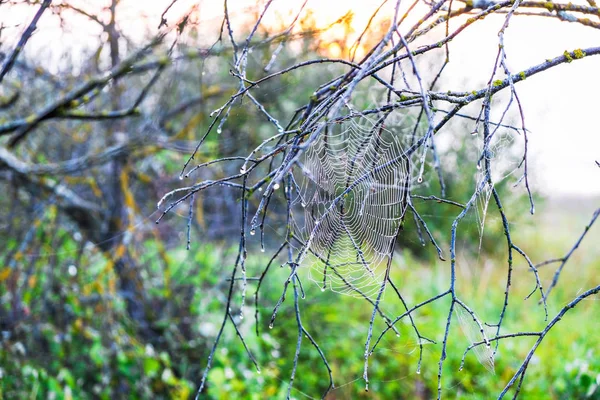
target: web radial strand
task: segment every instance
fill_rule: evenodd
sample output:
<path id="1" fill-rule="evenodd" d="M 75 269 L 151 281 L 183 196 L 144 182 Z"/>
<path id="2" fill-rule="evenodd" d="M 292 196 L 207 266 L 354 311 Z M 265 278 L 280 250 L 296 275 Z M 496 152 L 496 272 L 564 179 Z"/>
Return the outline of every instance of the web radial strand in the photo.
<path id="1" fill-rule="evenodd" d="M 309 269 L 309 278 L 322 288 L 356 296 L 375 296 L 385 273 L 385 264 L 392 255 L 394 238 L 397 234 L 404 215 L 410 175 L 409 160 L 401 157 L 403 150 L 397 133 L 380 127 L 374 122 L 362 117 L 360 125 L 353 121 L 329 126 L 304 153 L 294 173 L 294 179 L 297 184 L 294 200 L 295 234 L 305 243 L 310 243 L 306 258 L 301 263 Z M 336 198 L 353 185 L 353 187 L 333 209 L 326 213 Z M 354 185 L 357 179 L 366 175 L 367 178 Z M 393 159 L 397 161 L 382 167 Z"/>

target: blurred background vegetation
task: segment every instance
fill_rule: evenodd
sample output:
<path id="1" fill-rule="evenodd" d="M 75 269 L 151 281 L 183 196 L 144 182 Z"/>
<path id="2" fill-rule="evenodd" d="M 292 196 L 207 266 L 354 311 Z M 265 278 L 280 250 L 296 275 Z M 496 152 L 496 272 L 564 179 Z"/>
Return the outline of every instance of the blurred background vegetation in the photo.
<path id="1" fill-rule="evenodd" d="M 102 117 L 103 110 L 127 108 L 147 85 L 156 70 L 125 75 L 87 100 L 85 111 L 97 117 L 66 116 L 46 121 L 12 152 L 28 169 L 15 169 L 4 152 L 0 168 L 0 399 L 188 398 L 195 393 L 221 319 L 239 230 L 239 206 L 235 194 L 210 189 L 196 199 L 190 250 L 186 250 L 187 207 L 179 208 L 157 226 L 156 203 L 165 192 L 179 186 L 178 173 L 210 122 L 209 113 L 233 95 L 235 82 L 229 75 L 230 50 L 218 45 L 208 52 L 196 51 L 199 33 L 193 26 L 174 47 L 180 61 L 169 64 L 137 109 L 124 120 Z M 417 374 L 418 344 L 410 325 L 399 326 L 400 336 L 388 335 L 371 359 L 370 392 L 365 392 L 362 377 L 364 343 L 372 308 L 367 302 L 305 285 L 306 299 L 301 302 L 306 324 L 332 365 L 335 387 L 329 399 L 370 398 L 431 398 L 435 392 L 440 345 L 426 344 L 422 370 Z M 264 285 L 258 306 L 258 328 L 251 317 L 237 323 L 262 370 L 258 375 L 231 325 L 226 329 L 203 398 L 218 399 L 284 398 L 296 339 L 296 327 L 292 307 L 284 307 L 273 330 L 266 326 L 288 272 L 276 268 Z M 535 355 L 521 394 L 526 399 L 600 398 L 600 360 L 598 308 L 592 297 L 556 326 Z M 73 57 L 66 45 L 58 69 L 47 68 L 43 55 L 25 54 L 0 88 L 1 103 L 11 105 L 0 109 L 0 126 L 26 116 L 109 67 L 118 67 L 136 48 L 124 39 L 108 18 L 100 45 Z M 538 215 L 529 216 L 527 198 L 507 179 L 498 184 L 510 212 L 515 241 L 536 261 L 563 256 L 582 232 L 599 199 L 538 198 Z M 481 318 L 491 320 L 499 313 L 506 280 L 506 249 L 499 215 L 487 214 L 483 236 L 480 229 L 485 213 L 482 206 L 468 216 L 460 232 L 459 274 L 462 296 L 476 306 Z M 489 372 L 470 354 L 462 371 L 457 370 L 468 341 L 456 327 L 455 340 L 450 341 L 444 391 L 447 398 L 484 399 L 495 397 L 515 371 L 533 343 L 533 339 L 519 338 L 502 342 L 496 361 L 496 375 Z M 420 241 L 414 220 L 407 217 L 392 271 L 412 305 L 446 289 L 449 276 L 448 262 L 441 262 L 431 244 Z M 244 155 L 272 134 L 272 127 L 251 103 L 234 109 L 220 135 L 210 134 L 196 161 L 202 162 L 221 157 Z M 270 112 L 286 122 L 297 108 L 308 101 L 314 89 L 344 70 L 329 66 L 316 70 L 302 69 L 262 85 L 254 94 Z M 565 277 L 549 301 L 550 316 L 595 281 L 600 263 L 599 234 L 592 232 L 566 267 L 578 271 Z M 463 203 L 471 196 L 476 177 L 463 166 L 477 162 L 477 146 L 461 140 L 440 150 L 445 167 L 446 198 Z M 523 302 L 534 282 L 525 262 L 515 262 L 513 305 L 507 316 L 506 331 L 536 330 L 545 327 L 542 310 L 534 298 Z M 316 351 L 305 345 L 301 353 L 293 398 L 318 398 L 327 386 L 327 375 Z M 412 200 L 443 249 L 448 248 L 450 226 L 458 211 L 450 205 L 416 199 Z M 328 51 L 317 33 L 290 38 L 276 60 L 277 70 Z M 440 342 L 447 314 L 443 302 L 416 312 L 422 334 Z M 249 76 L 260 77 L 282 40 L 268 40 L 270 32 L 260 31 L 252 55 Z M 266 254 L 255 251 L 248 261 L 249 276 L 260 273 L 272 252 L 280 231 L 277 220 L 269 222 Z M 424 194 L 438 190 L 435 173 L 429 165 Z M 157 44 L 146 63 L 159 63 L 168 46 Z M 317 31 L 309 15 L 300 22 L 305 33 Z M 391 304 L 384 310 L 391 316 L 403 311 Z M 541 272 L 545 283 L 552 277 L 550 267 Z M 346 56 L 349 51 L 341 41 L 336 51 Z M 348 30 L 347 15 L 336 24 Z M 6 57 L 9 46 L 2 43 L 0 55 Z M 211 176 L 201 171 L 194 179 L 206 179 Z M 244 315 L 254 315 L 252 301 Z M 109 149 L 115 149 L 110 157 L 100 158 Z"/>

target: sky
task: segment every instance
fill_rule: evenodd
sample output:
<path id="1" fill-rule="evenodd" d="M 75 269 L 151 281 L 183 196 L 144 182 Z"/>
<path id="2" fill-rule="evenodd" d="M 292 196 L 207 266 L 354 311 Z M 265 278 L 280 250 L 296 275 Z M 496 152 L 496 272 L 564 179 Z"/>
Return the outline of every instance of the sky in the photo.
<path id="1" fill-rule="evenodd" d="M 533 185 L 549 194 L 600 195 L 600 169 L 594 162 L 600 159 L 600 56 L 586 58 L 558 66 L 519 83 L 517 89 L 524 108 L 526 125 L 530 131 L 529 140 L 532 159 Z M 505 44 L 510 69 L 517 72 L 574 49 L 599 46 L 600 42 L 600 31 L 564 22 L 538 18 L 513 18 L 506 35 Z M 496 24 L 480 25 L 477 30 L 465 31 L 465 36 L 459 37 L 453 50 L 454 64 L 450 63 L 448 75 L 460 79 L 465 76 L 490 76 L 496 51 L 490 44 L 497 40 L 497 32 L 503 22 L 498 18 Z"/>
<path id="2" fill-rule="evenodd" d="M 600 55 L 577 60 L 570 64 L 559 66 L 518 84 L 517 89 L 524 108 L 529 137 L 531 183 L 534 188 L 549 195 L 600 195 L 600 169 L 594 162 L 600 159 Z M 547 18 L 513 17 L 505 37 L 509 68 L 516 72 L 562 54 L 566 50 L 600 45 L 600 31 L 574 24 Z M 469 27 L 451 43 L 451 62 L 443 75 L 453 90 L 471 90 L 480 88 L 489 79 L 497 52 L 498 32 L 504 21 L 502 17 L 498 16 Z M 99 27 L 85 23 L 85 29 L 81 29 L 83 19 L 74 18 L 62 27 L 57 19 L 49 15 L 44 17 L 34 38 L 29 45 L 29 51 L 45 51 L 62 46 L 66 39 L 72 48 L 73 59 L 78 53 L 77 49 L 91 45 L 100 33 Z M 123 27 L 132 36 L 155 32 L 162 12 L 172 0 L 121 0 L 119 11 L 122 21 L 128 21 Z M 308 1 L 306 8 L 311 12 L 318 26 L 326 26 L 350 10 L 354 12 L 352 26 L 358 34 L 368 21 L 372 10 L 378 3 L 358 0 Z M 222 13 L 222 2 L 179 0 L 167 15 L 168 23 L 176 23 L 178 16 L 193 4 L 197 4 L 203 28 L 212 29 L 219 24 Z M 7 43 L 19 35 L 23 27 L 14 21 L 29 21 L 35 10 L 23 7 L 8 10 L 0 5 L 0 24 L 6 27 L 2 38 Z M 279 25 L 284 21 L 290 21 L 291 11 L 300 9 L 301 1 L 275 0 L 264 20 L 266 26 Z M 248 0 L 230 0 L 230 9 L 237 11 L 237 18 L 253 20 L 252 6 L 256 2 Z M 95 0 L 70 1 L 87 11 L 96 8 L 103 2 Z M 334 30 L 329 35 L 343 35 L 344 31 Z M 459 22 L 453 22 L 451 27 L 457 27 Z"/>

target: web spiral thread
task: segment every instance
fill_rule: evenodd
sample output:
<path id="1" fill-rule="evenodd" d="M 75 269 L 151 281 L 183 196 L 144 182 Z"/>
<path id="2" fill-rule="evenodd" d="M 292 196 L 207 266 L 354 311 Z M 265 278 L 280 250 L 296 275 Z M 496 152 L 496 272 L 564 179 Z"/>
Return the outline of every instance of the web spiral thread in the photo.
<path id="1" fill-rule="evenodd" d="M 301 263 L 309 268 L 309 278 L 322 288 L 357 296 L 372 296 L 378 291 L 385 272 L 385 265 L 392 256 L 395 240 L 404 216 L 410 175 L 409 159 L 401 157 L 403 150 L 398 135 L 379 124 L 364 118 L 360 125 L 352 121 L 328 126 L 304 153 L 294 174 L 295 192 L 295 233 L 302 243 L 309 243 L 307 255 Z M 352 187 L 332 208 L 333 201 Z M 384 165 L 395 158 L 397 161 Z"/>

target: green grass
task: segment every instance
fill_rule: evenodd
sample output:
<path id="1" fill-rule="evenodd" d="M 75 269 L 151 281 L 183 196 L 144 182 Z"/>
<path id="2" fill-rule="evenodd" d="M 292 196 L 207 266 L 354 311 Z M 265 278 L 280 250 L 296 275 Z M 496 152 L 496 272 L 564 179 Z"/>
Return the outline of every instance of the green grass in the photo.
<path id="1" fill-rule="evenodd" d="M 363 300 L 328 292 L 323 293 L 303 276 L 306 298 L 300 302 L 305 326 L 323 349 L 332 368 L 336 389 L 327 397 L 332 399 L 361 398 L 379 399 L 400 398 L 432 398 L 437 394 L 437 375 L 444 330 L 450 304 L 448 297 L 415 311 L 414 317 L 421 334 L 438 343 L 425 345 L 421 373 L 416 372 L 419 355 L 417 337 L 408 323 L 399 323 L 400 336 L 388 333 L 369 361 L 370 392 L 366 392 L 363 378 L 364 346 L 372 306 Z M 520 399 L 545 399 L 600 398 L 600 347 L 596 344 L 600 327 L 597 298 L 592 296 L 567 313 L 545 338 L 529 364 Z M 214 398 L 250 398 L 252 393 L 263 393 L 278 399 L 284 395 L 291 371 L 296 335 L 291 294 L 278 315 L 274 330 L 265 329 L 274 304 L 281 291 L 281 283 L 286 277 L 285 272 L 275 271 L 265 288 L 270 294 L 261 298 L 261 338 L 254 348 L 263 370 L 259 376 L 248 362 L 234 363 L 230 349 L 240 347 L 229 331 L 227 355 L 219 355 L 210 377 L 209 394 Z M 501 341 L 495 360 L 495 373 L 489 373 L 471 352 L 467 355 L 464 369 L 459 371 L 460 361 L 469 341 L 453 316 L 442 380 L 443 398 L 478 399 L 496 398 L 518 368 L 535 341 L 535 337 L 512 338 Z M 507 263 L 504 254 L 492 260 L 484 255 L 459 255 L 457 262 L 457 295 L 475 311 L 482 320 L 491 323 L 497 322 L 501 310 L 506 282 Z M 500 333 L 541 331 L 546 325 L 539 292 L 524 300 L 535 285 L 534 277 L 521 257 L 516 254 L 508 310 Z M 449 284 L 449 263 L 439 261 L 434 263 L 419 261 L 406 253 L 397 255 L 392 275 L 410 306 L 447 289 Z M 550 319 L 579 293 L 598 284 L 597 273 L 600 263 L 597 234 L 592 232 L 570 261 L 548 301 L 548 310 Z M 569 222 L 557 233 L 555 220 L 550 219 L 541 226 L 521 226 L 515 240 L 530 253 L 535 262 L 564 255 L 582 232 L 587 220 L 586 212 L 574 216 L 563 215 Z M 293 394 L 295 398 L 319 398 L 327 385 L 327 373 L 317 354 L 308 341 L 304 339 Z M 387 289 L 383 309 L 392 317 L 403 311 L 392 290 Z M 557 265 L 552 265 L 539 272 L 546 288 Z M 249 337 L 253 337 L 253 328 L 250 321 L 244 323 Z M 375 330 L 376 337 L 384 327 L 379 318 Z"/>

